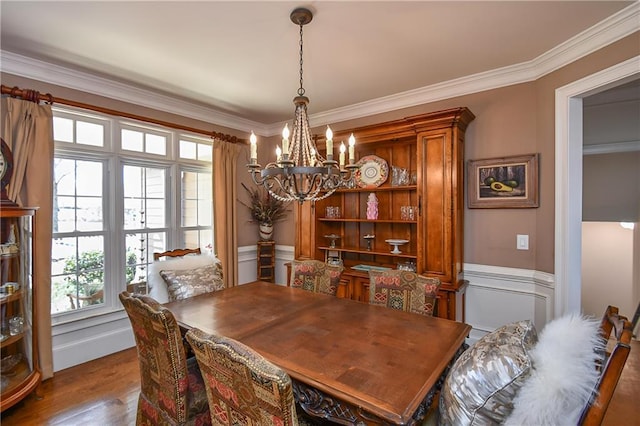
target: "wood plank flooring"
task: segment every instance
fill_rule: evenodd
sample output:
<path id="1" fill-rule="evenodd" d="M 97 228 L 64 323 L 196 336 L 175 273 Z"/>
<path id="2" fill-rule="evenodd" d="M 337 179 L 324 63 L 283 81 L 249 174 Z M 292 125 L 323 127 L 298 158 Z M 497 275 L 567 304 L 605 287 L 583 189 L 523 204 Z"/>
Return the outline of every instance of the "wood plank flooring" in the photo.
<path id="1" fill-rule="evenodd" d="M 136 349 L 132 348 L 115 354 L 58 372 L 53 379 L 48 380 L 42 384 L 43 398 L 39 400 L 32 394 L 0 415 L 1 426 L 58 425 L 63 426 L 88 425 L 134 425 L 139 387 L 139 371 Z M 640 405 L 637 400 L 640 393 L 640 342 L 633 341 L 630 355 L 603 423 L 604 426 L 640 426 Z"/>

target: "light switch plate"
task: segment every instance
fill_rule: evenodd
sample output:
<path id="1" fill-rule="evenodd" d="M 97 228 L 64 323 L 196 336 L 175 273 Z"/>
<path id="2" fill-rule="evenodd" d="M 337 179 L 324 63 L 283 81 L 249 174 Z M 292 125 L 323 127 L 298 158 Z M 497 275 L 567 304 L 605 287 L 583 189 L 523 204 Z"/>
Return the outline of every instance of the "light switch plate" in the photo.
<path id="1" fill-rule="evenodd" d="M 528 250 L 529 248 L 529 235 L 524 235 L 518 234 L 517 237 L 517 247 L 515 247 L 519 250 Z"/>

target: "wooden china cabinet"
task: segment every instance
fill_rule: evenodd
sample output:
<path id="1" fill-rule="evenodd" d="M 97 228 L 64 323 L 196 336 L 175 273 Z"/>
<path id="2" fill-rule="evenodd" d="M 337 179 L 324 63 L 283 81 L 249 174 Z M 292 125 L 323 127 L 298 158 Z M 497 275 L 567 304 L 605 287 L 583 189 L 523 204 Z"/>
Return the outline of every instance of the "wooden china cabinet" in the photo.
<path id="1" fill-rule="evenodd" d="M 41 381 L 41 374 L 38 361 L 37 334 L 37 322 L 34 308 L 36 287 L 33 266 L 33 237 L 35 233 L 34 218 L 37 208 L 23 208 L 3 203 L 0 207 L 0 299 L 1 332 L 0 337 L 1 366 L 0 377 L 0 412 L 17 403 L 38 387 Z"/>
<path id="2" fill-rule="evenodd" d="M 476 117 L 466 108 L 455 108 L 373 125 L 336 132 L 333 142 L 346 141 L 352 132 L 356 138 L 356 158 L 360 167 L 360 174 L 349 189 L 341 189 L 326 199 L 313 203 L 297 204 L 295 209 L 296 231 L 295 258 L 313 258 L 325 261 L 339 258 L 345 267 L 342 277 L 343 283 L 338 295 L 366 302 L 368 298 L 368 267 L 413 268 L 421 274 L 439 278 L 442 283 L 438 301 L 437 316 L 460 321 L 464 321 L 464 294 L 467 283 L 461 277 L 463 262 L 464 162 L 464 137 L 467 126 Z M 367 219 L 367 204 L 372 194 L 376 195 L 378 212 L 377 219 Z M 401 240 L 397 250 L 385 240 Z M 325 145 L 320 138 L 316 143 L 319 148 Z"/>

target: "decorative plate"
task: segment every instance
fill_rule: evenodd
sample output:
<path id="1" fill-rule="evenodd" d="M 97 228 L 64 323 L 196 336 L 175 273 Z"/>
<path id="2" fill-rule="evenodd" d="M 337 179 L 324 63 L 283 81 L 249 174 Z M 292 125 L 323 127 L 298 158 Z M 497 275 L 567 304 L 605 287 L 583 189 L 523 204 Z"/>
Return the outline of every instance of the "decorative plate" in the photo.
<path id="1" fill-rule="evenodd" d="M 361 158 L 356 164 L 359 168 L 355 172 L 355 181 L 358 186 L 362 188 L 369 188 L 378 187 L 387 180 L 389 173 L 388 163 L 383 159 L 375 155 L 369 155 Z"/>

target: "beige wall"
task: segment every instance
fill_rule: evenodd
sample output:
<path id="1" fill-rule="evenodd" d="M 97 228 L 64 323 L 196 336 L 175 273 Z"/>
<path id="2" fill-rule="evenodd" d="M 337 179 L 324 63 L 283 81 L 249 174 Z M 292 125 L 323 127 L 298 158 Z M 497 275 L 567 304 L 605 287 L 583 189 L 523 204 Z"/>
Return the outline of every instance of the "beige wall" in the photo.
<path id="1" fill-rule="evenodd" d="M 640 54 L 640 33 L 636 33 L 535 81 L 450 99 L 360 119 L 331 124 L 334 131 L 453 107 L 466 106 L 477 116 L 467 130 L 465 159 L 480 159 L 538 152 L 540 156 L 540 207 L 536 209 L 465 209 L 465 262 L 469 263 L 521 268 L 554 273 L 554 181 L 555 125 L 554 120 L 555 90 L 563 86 Z M 51 93 L 55 96 L 88 102 L 157 117 L 169 116 L 171 121 L 190 122 L 195 121 L 94 96 L 80 94 L 74 91 L 3 74 L 3 83 Z M 255 244 L 257 237 L 256 225 L 247 222 L 249 216 L 246 208 L 239 204 L 240 217 L 239 242 L 241 246 Z M 276 224 L 275 237 L 278 244 L 293 245 L 295 236 L 290 232 L 291 227 L 286 221 Z M 278 137 L 261 138 L 259 158 L 272 158 Z M 250 182 L 245 166 L 248 156 L 248 149 L 244 156 L 239 157 L 238 176 L 241 181 Z M 529 251 L 516 250 L 516 234 L 529 234 Z M 214 130 L 237 135 L 246 138 L 247 134 L 211 125 Z M 208 124 L 199 122 L 194 125 L 205 129 Z M 316 133 L 324 132 L 324 127 L 312 130 Z M 245 194 L 240 187 L 237 193 Z"/>
<path id="2" fill-rule="evenodd" d="M 640 222 L 640 152 L 624 152 L 607 154 L 585 155 L 583 159 L 583 221 L 626 222 Z"/>

